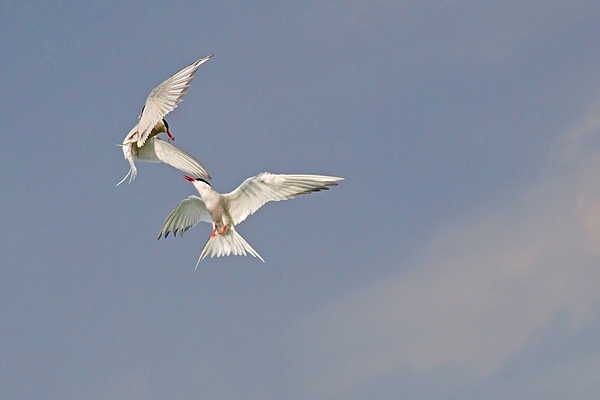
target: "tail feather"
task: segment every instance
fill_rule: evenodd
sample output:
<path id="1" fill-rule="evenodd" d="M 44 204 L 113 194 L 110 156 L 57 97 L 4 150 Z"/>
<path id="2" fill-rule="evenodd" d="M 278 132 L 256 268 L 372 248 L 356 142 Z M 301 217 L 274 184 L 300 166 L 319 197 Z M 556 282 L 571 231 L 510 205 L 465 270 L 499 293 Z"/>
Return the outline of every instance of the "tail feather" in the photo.
<path id="1" fill-rule="evenodd" d="M 243 238 L 240 234 L 236 232 L 234 228 L 230 228 L 228 227 L 225 233 L 209 238 L 203 249 L 196 266 L 197 268 L 200 261 L 209 255 L 212 257 L 217 257 L 233 255 L 245 255 L 249 254 L 260 259 L 260 260 L 264 262 L 264 260 Z"/>
<path id="2" fill-rule="evenodd" d="M 118 186 L 121 184 L 129 177 L 129 183 L 131 183 L 135 178 L 137 174 L 137 170 L 135 166 L 133 164 L 127 174 L 116 186 Z"/>
<path id="3" fill-rule="evenodd" d="M 118 186 L 122 183 L 129 177 L 129 183 L 131 183 L 135 178 L 137 174 L 137 169 L 135 165 L 133 152 L 131 144 L 119 144 L 122 148 L 125 159 L 129 162 L 130 166 L 130 170 L 127 174 L 116 186 Z"/>

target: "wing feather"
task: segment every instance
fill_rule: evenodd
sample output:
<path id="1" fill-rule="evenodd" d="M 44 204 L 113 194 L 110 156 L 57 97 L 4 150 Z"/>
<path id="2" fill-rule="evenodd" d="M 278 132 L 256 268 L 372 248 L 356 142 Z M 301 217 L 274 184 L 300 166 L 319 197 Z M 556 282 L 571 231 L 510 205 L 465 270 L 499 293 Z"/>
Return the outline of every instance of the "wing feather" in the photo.
<path id="1" fill-rule="evenodd" d="M 160 121 L 180 103 L 192 81 L 195 73 L 199 66 L 212 57 L 214 55 L 209 55 L 189 65 L 168 79 L 150 92 L 139 118 L 139 133 L 137 136 L 137 143 L 138 147 L 142 147 L 156 124 Z"/>
<path id="2" fill-rule="evenodd" d="M 210 215 L 202 199 L 196 196 L 192 195 L 180 202 L 180 203 L 166 219 L 159 233 L 158 240 L 163 236 L 166 238 L 171 231 L 175 237 L 179 231 L 180 237 L 188 230 L 196 225 L 199 221 L 208 222 L 212 222 Z"/>
<path id="3" fill-rule="evenodd" d="M 162 162 L 182 171 L 187 174 L 200 178 L 211 179 L 210 175 L 204 166 L 195 158 L 186 152 L 155 136 L 149 139 L 142 147 L 138 149 L 136 156 L 140 161 L 155 162 Z"/>
<path id="4" fill-rule="evenodd" d="M 295 175 L 273 174 L 265 172 L 253 177 L 246 179 L 236 190 L 222 196 L 227 205 L 234 224 L 239 224 L 265 204 L 270 201 L 277 201 L 286 200 L 301 195 L 324 190 L 328 190 L 328 186 L 335 186 L 337 181 L 343 180 L 343 178 L 327 176 L 313 175 Z"/>

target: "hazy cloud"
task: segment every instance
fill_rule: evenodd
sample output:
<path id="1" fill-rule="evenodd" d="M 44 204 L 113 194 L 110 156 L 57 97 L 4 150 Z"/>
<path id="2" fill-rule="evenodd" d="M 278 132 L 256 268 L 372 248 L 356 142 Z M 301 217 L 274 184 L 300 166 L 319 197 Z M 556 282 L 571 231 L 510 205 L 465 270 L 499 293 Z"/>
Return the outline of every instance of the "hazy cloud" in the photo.
<path id="1" fill-rule="evenodd" d="M 571 161 L 557 161 L 559 173 L 544 179 L 514 199 L 507 199 L 504 207 L 477 211 L 466 223 L 444 228 L 423 248 L 406 273 L 393 276 L 338 299 L 304 321 L 297 337 L 306 351 L 305 363 L 310 366 L 310 384 L 317 393 L 326 390 L 342 392 L 356 384 L 368 382 L 399 368 L 407 368 L 420 374 L 442 366 L 455 366 L 470 369 L 483 379 L 522 349 L 527 340 L 561 311 L 567 311 L 575 328 L 591 318 L 593 306 L 599 302 L 600 263 L 600 183 L 597 178 L 600 167 L 600 153 L 575 146 L 570 149 Z M 600 125 L 595 106 L 591 112 L 567 134 L 572 138 L 597 133 Z M 577 365 L 565 365 L 565 373 L 577 369 Z"/>

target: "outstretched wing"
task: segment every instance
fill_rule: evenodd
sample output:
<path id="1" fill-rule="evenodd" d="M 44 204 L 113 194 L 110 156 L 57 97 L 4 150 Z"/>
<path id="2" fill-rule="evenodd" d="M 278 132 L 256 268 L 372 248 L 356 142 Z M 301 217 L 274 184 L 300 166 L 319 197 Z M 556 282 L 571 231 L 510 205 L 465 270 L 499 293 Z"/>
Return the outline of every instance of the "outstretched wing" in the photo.
<path id="1" fill-rule="evenodd" d="M 142 147 L 156 124 L 160 121 L 180 103 L 190 84 L 198 67 L 213 56 L 212 54 L 197 61 L 186 67 L 174 75 L 152 90 L 147 99 L 139 119 L 139 134 L 137 140 L 138 147 Z"/>
<path id="2" fill-rule="evenodd" d="M 144 146 L 138 149 L 137 153 L 137 157 L 140 161 L 155 162 L 162 162 L 182 171 L 187 174 L 200 178 L 211 179 L 210 175 L 206 169 L 197 159 L 185 152 L 155 136 L 149 139 Z"/>
<path id="3" fill-rule="evenodd" d="M 223 195 L 224 200 L 227 205 L 234 224 L 239 224 L 265 204 L 270 201 L 275 201 L 286 200 L 300 195 L 323 190 L 328 190 L 327 186 L 335 186 L 337 181 L 343 180 L 343 178 L 327 176 L 311 175 L 295 175 L 273 174 L 264 172 L 254 177 L 246 179 L 237 189 L 230 193 Z"/>
<path id="4" fill-rule="evenodd" d="M 180 202 L 180 203 L 166 219 L 159 233 L 158 238 L 159 239 L 164 235 L 165 239 L 171 231 L 174 235 L 175 237 L 179 231 L 181 236 L 189 229 L 193 227 L 200 221 L 209 222 L 213 222 L 202 199 L 196 196 L 192 195 Z"/>

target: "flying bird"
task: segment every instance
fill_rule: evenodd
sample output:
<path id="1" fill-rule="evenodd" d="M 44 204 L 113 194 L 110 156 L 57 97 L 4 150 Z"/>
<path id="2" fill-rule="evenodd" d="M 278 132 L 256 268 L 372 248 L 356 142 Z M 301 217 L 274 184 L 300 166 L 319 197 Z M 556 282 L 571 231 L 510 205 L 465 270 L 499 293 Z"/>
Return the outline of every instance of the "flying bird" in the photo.
<path id="1" fill-rule="evenodd" d="M 159 233 L 158 239 L 165 237 L 172 231 L 175 237 L 179 231 L 181 235 L 201 221 L 213 224 L 213 231 L 203 249 L 196 265 L 208 255 L 212 256 L 244 255 L 248 253 L 264 262 L 262 257 L 236 232 L 235 227 L 269 201 L 275 201 L 286 200 L 301 195 L 328 189 L 328 186 L 334 186 L 344 178 L 337 177 L 313 175 L 294 175 L 274 174 L 265 172 L 247 179 L 235 190 L 226 194 L 221 194 L 215 191 L 205 179 L 184 176 L 186 180 L 191 181 L 202 197 L 192 195 L 183 200 L 166 219 Z"/>
<path id="2" fill-rule="evenodd" d="M 137 170 L 135 160 L 166 163 L 188 174 L 210 180 L 210 175 L 204 166 L 196 158 L 155 136 L 161 133 L 166 133 L 170 140 L 175 140 L 169 129 L 169 125 L 164 117 L 178 106 L 190 85 L 196 71 L 201 65 L 214 55 L 209 55 L 187 66 L 151 91 L 139 116 L 139 122 L 131 129 L 121 145 L 125 159 L 130 163 L 130 169 L 127 175 L 116 185 L 118 186 L 129 177 L 129 183 L 137 176 Z"/>

